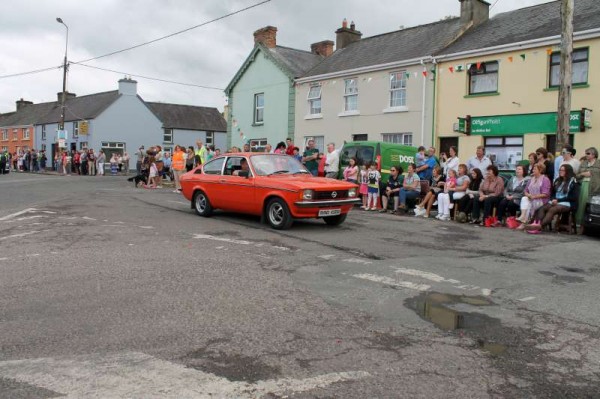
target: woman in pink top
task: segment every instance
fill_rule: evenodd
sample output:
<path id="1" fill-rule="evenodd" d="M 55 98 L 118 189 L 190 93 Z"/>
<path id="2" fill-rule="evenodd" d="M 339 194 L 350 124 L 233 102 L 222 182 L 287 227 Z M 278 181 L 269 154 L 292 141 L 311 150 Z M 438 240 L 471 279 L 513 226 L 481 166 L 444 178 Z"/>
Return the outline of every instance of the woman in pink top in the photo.
<path id="1" fill-rule="evenodd" d="M 349 165 L 344 169 L 343 174 L 344 180 L 345 180 L 352 183 L 357 184 L 358 180 L 358 172 L 359 172 L 356 158 L 352 157 L 349 161 Z"/>
<path id="2" fill-rule="evenodd" d="M 551 183 L 549 178 L 545 174 L 545 164 L 538 163 L 533 166 L 533 175 L 524 193 L 525 193 L 521 201 L 521 215 L 519 219 L 523 224 L 518 229 L 524 229 L 526 222 L 533 218 L 535 212 L 549 201 L 551 193 Z"/>

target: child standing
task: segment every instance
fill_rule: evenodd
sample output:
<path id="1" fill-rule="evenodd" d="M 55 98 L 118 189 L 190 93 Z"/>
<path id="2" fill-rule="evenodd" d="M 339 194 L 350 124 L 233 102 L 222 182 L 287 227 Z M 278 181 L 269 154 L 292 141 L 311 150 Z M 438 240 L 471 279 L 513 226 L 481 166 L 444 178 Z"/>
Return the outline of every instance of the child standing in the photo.
<path id="1" fill-rule="evenodd" d="M 158 170 L 155 160 L 155 158 L 151 156 L 148 162 L 149 166 L 150 165 L 149 169 L 149 173 L 148 184 L 143 187 L 147 188 L 153 188 L 151 189 L 157 188 Z"/>
<path id="2" fill-rule="evenodd" d="M 362 195 L 362 200 L 363 204 L 360 209 L 368 210 L 367 204 L 368 194 L 368 172 L 367 170 L 370 163 L 366 163 L 361 166 L 359 176 L 359 194 Z"/>
<path id="3" fill-rule="evenodd" d="M 367 176 L 368 184 L 368 193 L 367 206 L 366 210 L 370 210 L 373 211 L 377 210 L 377 204 L 379 196 L 379 185 L 381 180 L 381 176 L 380 172 L 376 169 L 377 167 L 376 163 L 371 163 L 368 172 Z"/>

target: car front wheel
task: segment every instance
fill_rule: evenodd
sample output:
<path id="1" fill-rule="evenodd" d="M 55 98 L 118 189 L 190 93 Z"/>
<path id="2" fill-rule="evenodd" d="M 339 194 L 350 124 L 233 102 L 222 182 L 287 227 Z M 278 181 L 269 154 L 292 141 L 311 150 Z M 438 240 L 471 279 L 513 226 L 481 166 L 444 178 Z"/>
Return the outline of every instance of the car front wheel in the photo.
<path id="1" fill-rule="evenodd" d="M 199 191 L 194 194 L 193 200 L 194 208 L 197 214 L 201 216 L 206 217 L 211 215 L 213 210 L 209 200 L 205 193 L 203 191 Z"/>
<path id="2" fill-rule="evenodd" d="M 291 214 L 287 205 L 282 199 L 274 198 L 269 201 L 266 207 L 266 218 L 270 226 L 275 229 L 280 230 L 284 230 L 290 228 L 293 222 Z"/>
<path id="3" fill-rule="evenodd" d="M 323 218 L 326 224 L 330 225 L 331 226 L 336 226 L 341 224 L 346 220 L 347 216 L 347 214 L 340 214 L 340 215 L 325 217 Z"/>

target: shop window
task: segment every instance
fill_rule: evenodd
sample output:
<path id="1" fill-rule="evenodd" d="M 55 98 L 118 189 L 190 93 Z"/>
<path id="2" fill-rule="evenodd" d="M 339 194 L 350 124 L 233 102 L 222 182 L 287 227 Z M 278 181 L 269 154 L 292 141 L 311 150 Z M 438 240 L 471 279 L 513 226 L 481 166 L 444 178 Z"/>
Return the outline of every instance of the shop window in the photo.
<path id="1" fill-rule="evenodd" d="M 472 64 L 469 69 L 469 94 L 498 93 L 498 77 L 499 65 L 497 61 L 492 61 L 490 62 Z"/>
<path id="2" fill-rule="evenodd" d="M 309 94 L 308 92 L 309 114 L 312 115 L 317 115 L 321 114 L 321 85 L 317 84 L 310 87 Z"/>
<path id="3" fill-rule="evenodd" d="M 572 62 L 572 85 L 584 85 L 588 83 L 589 52 L 589 48 L 585 48 L 581 49 L 576 49 L 573 51 Z M 550 57 L 550 68 L 549 79 L 550 77 L 549 86 L 552 87 L 558 87 L 560 84 L 560 60 L 561 56 L 560 52 L 553 52 Z"/>
<path id="4" fill-rule="evenodd" d="M 514 170 L 516 166 L 523 158 L 523 136 L 518 137 L 491 137 L 485 138 L 486 155 L 490 158 L 493 164 L 497 166 L 499 170 Z"/>
<path id="5" fill-rule="evenodd" d="M 412 133 L 382 133 L 382 141 L 385 142 L 405 145 L 408 146 L 412 146 L 413 138 Z"/>
<path id="6" fill-rule="evenodd" d="M 357 79 L 346 79 L 344 89 L 344 111 L 358 111 L 358 84 Z"/>

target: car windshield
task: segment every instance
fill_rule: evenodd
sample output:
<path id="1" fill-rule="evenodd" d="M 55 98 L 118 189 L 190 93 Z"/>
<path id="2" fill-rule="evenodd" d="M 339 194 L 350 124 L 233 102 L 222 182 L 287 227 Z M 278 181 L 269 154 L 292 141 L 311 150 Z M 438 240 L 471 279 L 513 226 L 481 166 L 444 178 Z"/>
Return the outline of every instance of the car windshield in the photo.
<path id="1" fill-rule="evenodd" d="M 291 156 L 283 155 L 257 155 L 251 157 L 251 163 L 257 175 L 262 176 L 277 174 L 291 174 L 304 173 L 308 174 L 310 173 L 301 163 Z"/>

